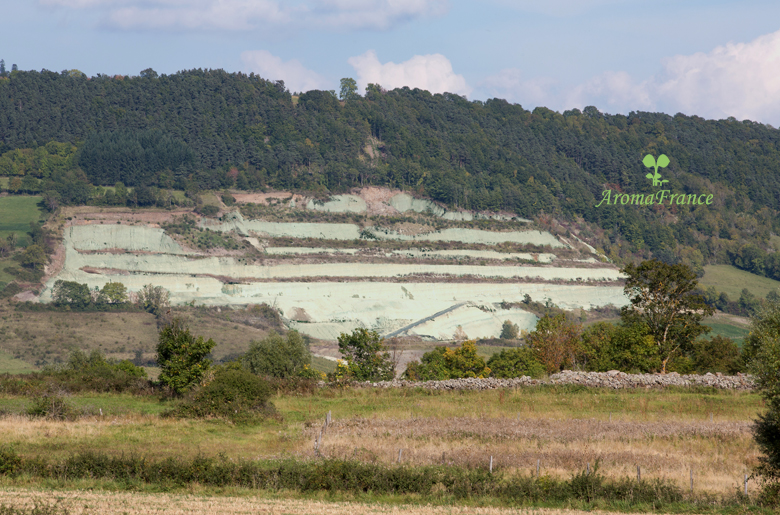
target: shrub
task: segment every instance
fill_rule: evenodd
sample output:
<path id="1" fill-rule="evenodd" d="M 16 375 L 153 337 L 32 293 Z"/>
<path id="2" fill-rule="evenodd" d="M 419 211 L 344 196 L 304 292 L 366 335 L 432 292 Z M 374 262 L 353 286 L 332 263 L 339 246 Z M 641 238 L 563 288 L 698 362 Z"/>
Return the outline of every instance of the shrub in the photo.
<path id="1" fill-rule="evenodd" d="M 58 420 L 75 420 L 80 414 L 77 409 L 60 394 L 52 393 L 48 393 L 34 398 L 31 404 L 26 410 L 27 415 L 34 417 Z"/>
<path id="2" fill-rule="evenodd" d="M 236 200 L 230 193 L 226 191 L 221 194 L 221 199 L 223 203 L 227 206 L 232 206 L 235 204 Z"/>
<path id="3" fill-rule="evenodd" d="M 205 341 L 202 336 L 195 338 L 186 327 L 181 319 L 175 317 L 171 322 L 165 325 L 160 332 L 157 350 L 157 362 L 161 369 L 159 378 L 161 383 L 165 385 L 177 394 L 181 394 L 202 379 L 211 366 L 211 360 L 206 358 L 216 344 L 212 339 Z"/>
<path id="4" fill-rule="evenodd" d="M 12 297 L 17 294 L 22 292 L 24 290 L 15 282 L 10 282 L 2 288 L 0 288 L 0 298 L 8 298 Z"/>
<path id="5" fill-rule="evenodd" d="M 416 380 L 443 380 L 460 378 L 487 377 L 491 371 L 486 365 L 484 359 L 477 355 L 477 349 L 474 341 L 464 341 L 458 349 L 452 349 L 441 346 L 436 347 L 433 351 L 428 352 L 423 355 L 419 363 L 415 362 L 409 364 L 404 375 L 409 379 Z"/>
<path id="6" fill-rule="evenodd" d="M 126 392 L 141 393 L 149 391 L 151 386 L 144 369 L 136 366 L 128 360 L 120 361 L 106 359 L 100 351 L 94 350 L 89 355 L 79 350 L 74 350 L 70 355 L 67 364 L 57 367 L 47 367 L 37 375 L 52 387 L 57 387 L 72 393 L 82 391 L 105 392 Z"/>
<path id="7" fill-rule="evenodd" d="M 638 323 L 630 326 L 616 325 L 605 322 L 599 322 L 587 328 L 582 335 L 582 341 L 579 351 L 580 360 L 588 371 L 605 372 L 611 370 L 619 370 L 627 372 L 640 372 L 644 373 L 660 369 L 661 363 L 653 338 L 644 324 Z"/>
<path id="8" fill-rule="evenodd" d="M 214 371 L 213 380 L 195 390 L 174 410 L 169 415 L 192 418 L 220 418 L 228 420 L 234 423 L 250 423 L 261 419 L 265 416 L 274 412 L 273 406 L 268 402 L 272 392 L 270 385 L 263 379 L 242 368 L 240 364 L 233 363 L 217 367 Z"/>
<path id="9" fill-rule="evenodd" d="M 198 207 L 196 210 L 200 215 L 208 217 L 212 217 L 219 213 L 219 207 L 211 204 L 206 204 Z"/>
<path id="10" fill-rule="evenodd" d="M 744 372 L 744 363 L 741 358 L 739 347 L 730 339 L 719 336 L 715 336 L 710 339 L 706 339 L 695 342 L 692 359 L 695 370 L 700 373 L 713 372 L 719 372 L 732 375 L 740 372 Z"/>
<path id="11" fill-rule="evenodd" d="M 285 338 L 273 331 L 267 337 L 257 342 L 251 342 L 249 350 L 242 360 L 245 367 L 255 374 L 283 378 L 305 375 L 309 373 L 311 361 L 311 355 L 308 347 L 298 331 L 289 331 Z"/>
<path id="12" fill-rule="evenodd" d="M 503 378 L 514 378 L 524 376 L 529 376 L 535 378 L 541 377 L 545 372 L 545 368 L 536 358 L 532 349 L 528 348 L 516 348 L 512 349 L 506 349 L 492 356 L 487 362 L 487 367 L 491 369 L 490 377 Z"/>

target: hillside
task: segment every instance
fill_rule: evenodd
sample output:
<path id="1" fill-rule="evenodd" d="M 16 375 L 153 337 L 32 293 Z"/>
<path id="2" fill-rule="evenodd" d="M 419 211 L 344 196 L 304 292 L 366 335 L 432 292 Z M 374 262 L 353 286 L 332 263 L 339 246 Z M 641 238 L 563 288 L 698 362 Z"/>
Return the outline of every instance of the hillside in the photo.
<path id="1" fill-rule="evenodd" d="M 207 218 L 187 211 L 65 208 L 48 225 L 63 235 L 58 258 L 48 269 L 40 301 L 50 302 L 56 281 L 63 280 L 86 284 L 91 291 L 113 281 L 123 283 L 133 295 L 148 283 L 166 288 L 174 305 L 206 306 L 267 304 L 280 311 L 286 325 L 316 338 L 330 340 L 357 327 L 367 327 L 388 336 L 413 336 L 431 340 L 449 340 L 463 334 L 473 338 L 496 338 L 505 320 L 531 331 L 537 318 L 522 302 L 525 298 L 573 310 L 625 304 L 618 269 L 572 235 L 568 238 L 540 230 L 530 221 L 507 214 L 481 215 L 463 211 L 448 211 L 438 204 L 413 198 L 397 190 L 367 188 L 323 202 L 279 191 L 286 201 L 277 203 L 278 196 L 239 195 L 238 205 Z"/>
<path id="2" fill-rule="evenodd" d="M 48 204 L 161 205 L 176 203 L 170 189 L 186 191 L 193 200 L 202 189 L 291 190 L 321 197 L 371 185 L 403 189 L 454 208 L 511 212 L 524 218 L 537 218 L 546 230 L 581 219 L 590 225 L 583 238 L 615 261 L 652 257 L 689 263 L 700 271 L 705 264 L 729 263 L 759 275 L 780 278 L 780 261 L 771 237 L 780 233 L 780 175 L 779 130 L 757 123 L 642 112 L 608 116 L 591 107 L 559 114 L 544 108 L 529 111 L 499 99 L 472 102 L 453 94 L 433 94 L 420 90 L 371 88 L 364 96 L 340 103 L 330 92 L 309 91 L 294 99 L 284 86 L 253 75 L 212 70 L 192 70 L 162 77 L 148 70 L 141 77 L 78 76 L 48 72 L 15 72 L 0 82 L 0 175 L 8 175 L 11 192 L 44 193 Z M 653 191 L 641 159 L 647 154 L 669 156 L 670 164 L 662 170 L 671 192 L 713 194 L 713 205 L 597 206 L 604 190 L 649 194 Z M 120 182 L 135 189 L 106 190 L 91 186 L 111 186 Z"/>

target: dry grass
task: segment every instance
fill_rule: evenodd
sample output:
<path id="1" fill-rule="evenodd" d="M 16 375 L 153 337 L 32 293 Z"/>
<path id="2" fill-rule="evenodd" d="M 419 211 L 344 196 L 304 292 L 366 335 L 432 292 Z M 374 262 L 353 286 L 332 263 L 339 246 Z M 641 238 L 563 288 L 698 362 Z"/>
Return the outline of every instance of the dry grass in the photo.
<path id="1" fill-rule="evenodd" d="M 70 351 L 77 348 L 84 350 L 99 349 L 111 356 L 126 353 L 127 357 L 132 357 L 132 352 L 136 349 L 140 349 L 147 353 L 153 353 L 157 339 L 157 328 L 154 316 L 147 313 L 86 313 L 52 312 L 18 312 L 9 304 L 1 304 L 0 309 L 0 349 L 7 353 L 32 365 L 39 366 L 60 361 L 65 361 Z"/>
<path id="2" fill-rule="evenodd" d="M 153 359 L 158 338 L 157 321 L 152 314 L 141 312 L 17 312 L 10 303 L 0 303 L 0 351 L 27 363 L 32 367 L 66 361 L 71 350 L 76 349 L 87 351 L 95 349 L 103 351 L 108 357 L 120 359 L 133 359 L 135 350 L 142 350 L 144 359 Z M 228 308 L 219 312 L 181 307 L 174 311 L 186 320 L 193 334 L 214 339 L 217 345 L 212 353 L 215 359 L 247 352 L 250 341 L 262 339 L 268 334 L 268 328 L 264 326 L 253 327 L 245 318 L 240 319 L 241 313 L 235 313 L 232 321 L 230 315 L 234 312 Z M 12 371 L 0 368 L 0 373 Z"/>
<path id="3" fill-rule="evenodd" d="M 602 472 L 609 477 L 636 477 L 636 467 L 640 465 L 643 479 L 664 478 L 673 480 L 681 487 L 688 485 L 690 469 L 694 469 L 696 491 L 733 493 L 742 478 L 757 462 L 758 451 L 752 439 L 749 422 L 609 422 L 591 419 L 579 420 L 447 418 L 417 418 L 384 420 L 352 419 L 334 422 L 326 431 L 320 451 L 326 456 L 362 459 L 390 463 L 397 461 L 400 448 L 403 463 L 427 465 L 441 463 L 470 467 L 486 467 L 493 455 L 495 468 L 526 473 L 535 473 L 536 462 L 540 460 L 540 473 L 565 478 L 600 459 Z M 312 443 L 319 429 L 315 427 L 307 430 L 308 440 Z"/>
<path id="4" fill-rule="evenodd" d="M 539 459 L 542 473 L 566 478 L 600 459 L 603 473 L 609 477 L 636 476 L 636 466 L 641 466 L 643 479 L 666 478 L 687 489 L 691 467 L 694 471 L 696 492 L 733 493 L 746 473 L 756 464 L 758 452 L 751 434 L 751 422 L 761 408 L 760 397 L 750 392 L 622 391 L 543 389 L 506 391 L 430 393 L 407 390 L 325 390 L 313 395 L 284 395 L 273 399 L 282 419 L 270 419 L 257 426 L 233 426 L 219 421 L 172 420 L 138 412 L 66 422 L 34 420 L 19 416 L 0 417 L 0 435 L 20 453 L 59 458 L 85 450 L 144 455 L 153 458 L 224 454 L 232 458 L 251 459 L 290 456 L 314 458 L 313 443 L 327 411 L 332 411 L 333 422 L 325 433 L 320 450 L 326 456 L 394 464 L 401 448 L 404 464 L 448 464 L 469 467 L 486 467 L 493 455 L 495 468 L 528 474 L 534 470 Z M 96 408 L 104 399 L 89 399 Z"/>
<path id="5" fill-rule="evenodd" d="M 0 489 L 0 505 L 31 509 L 36 504 L 58 505 L 71 515 L 92 514 L 114 514 L 141 515 L 164 513 L 168 515 L 227 514 L 278 514 L 301 515 L 315 514 L 328 515 L 382 514 L 457 515 L 507 515 L 511 514 L 528 515 L 572 515 L 597 514 L 605 512 L 539 508 L 500 508 L 494 507 L 373 504 L 357 502 L 337 502 L 322 500 L 271 498 L 251 496 L 208 496 L 196 493 L 182 494 L 158 494 L 72 490 L 43 491 L 9 487 Z M 612 515 L 621 515 L 614 512 L 608 512 Z"/>

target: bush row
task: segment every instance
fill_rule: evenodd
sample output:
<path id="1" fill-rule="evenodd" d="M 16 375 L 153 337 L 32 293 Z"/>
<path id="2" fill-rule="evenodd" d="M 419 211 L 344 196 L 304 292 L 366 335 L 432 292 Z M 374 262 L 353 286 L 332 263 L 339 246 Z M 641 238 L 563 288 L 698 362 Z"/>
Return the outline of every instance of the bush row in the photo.
<path id="1" fill-rule="evenodd" d="M 580 501 L 586 503 L 601 501 L 623 503 L 625 507 L 641 505 L 659 509 L 684 500 L 682 490 L 670 482 L 661 480 L 608 479 L 598 473 L 598 464 L 591 473 L 583 471 L 566 480 L 547 476 L 535 477 L 476 468 L 468 469 L 444 466 L 388 466 L 380 464 L 334 459 L 310 461 L 290 460 L 233 461 L 222 457 L 218 459 L 201 456 L 190 459 L 169 458 L 157 461 L 138 456 L 112 456 L 103 453 L 87 452 L 73 455 L 59 462 L 40 457 L 23 457 L 10 448 L 0 449 L 0 474 L 15 477 L 23 474 L 31 477 L 61 480 L 106 479 L 128 484 L 143 483 L 167 486 L 182 486 L 194 484 L 222 487 L 231 486 L 271 490 L 292 490 L 306 493 L 321 491 L 352 493 L 440 495 L 461 499 L 485 497 L 496 498 L 509 503 L 531 503 Z"/>

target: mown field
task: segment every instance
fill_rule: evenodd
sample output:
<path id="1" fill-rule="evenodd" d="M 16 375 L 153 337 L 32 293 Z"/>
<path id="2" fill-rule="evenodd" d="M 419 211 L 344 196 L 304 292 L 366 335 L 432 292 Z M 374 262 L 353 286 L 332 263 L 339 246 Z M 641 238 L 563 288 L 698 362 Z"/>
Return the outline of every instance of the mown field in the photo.
<path id="1" fill-rule="evenodd" d="M 746 288 L 757 297 L 761 298 L 765 298 L 768 293 L 773 290 L 780 290 L 780 282 L 766 277 L 762 277 L 739 269 L 730 265 L 708 265 L 704 267 L 705 272 L 704 276 L 700 279 L 699 283 L 702 288 L 706 288 L 712 286 L 719 292 L 725 292 L 731 300 L 735 301 L 739 299 L 742 289 Z"/>

